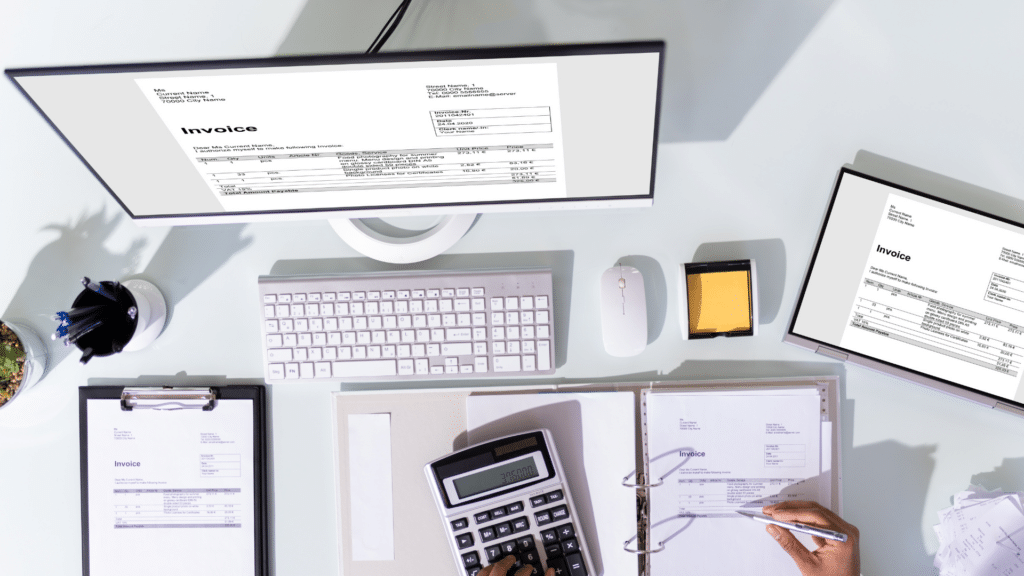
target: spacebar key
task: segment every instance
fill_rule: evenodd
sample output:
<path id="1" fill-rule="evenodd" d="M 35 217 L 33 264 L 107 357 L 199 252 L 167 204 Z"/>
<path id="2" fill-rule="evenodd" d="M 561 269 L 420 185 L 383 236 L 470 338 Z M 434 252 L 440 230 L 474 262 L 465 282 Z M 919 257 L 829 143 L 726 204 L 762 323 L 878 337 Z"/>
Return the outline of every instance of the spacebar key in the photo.
<path id="1" fill-rule="evenodd" d="M 373 360 L 369 361 L 332 362 L 332 373 L 334 378 L 364 377 L 379 376 L 392 376 L 397 374 L 396 364 L 395 360 Z"/>

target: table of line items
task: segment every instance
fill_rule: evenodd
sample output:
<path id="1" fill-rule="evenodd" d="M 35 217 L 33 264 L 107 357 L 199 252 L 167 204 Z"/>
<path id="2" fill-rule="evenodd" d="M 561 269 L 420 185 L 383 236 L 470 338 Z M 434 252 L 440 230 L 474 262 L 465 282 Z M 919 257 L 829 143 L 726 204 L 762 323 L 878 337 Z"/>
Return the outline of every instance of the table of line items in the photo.
<path id="1" fill-rule="evenodd" d="M 1024 346 L 1024 326 L 976 312 L 911 291 L 871 279 L 865 279 L 865 288 L 875 288 L 872 292 L 862 291 L 855 304 L 851 326 L 885 337 L 942 354 L 962 361 L 1016 377 L 1020 371 Z M 985 293 L 984 300 L 1024 311 L 1024 302 L 1020 298 L 1024 293 L 1024 282 L 993 273 Z M 1014 291 L 1018 296 L 1007 296 L 1008 289 Z"/>
<path id="2" fill-rule="evenodd" d="M 133 489 L 114 489 L 114 529 L 152 528 L 240 528 L 242 519 L 241 488 L 225 488 L 163 489 L 157 488 Z"/>
<path id="3" fill-rule="evenodd" d="M 543 183 L 556 181 L 554 143 L 518 145 L 454 146 L 416 149 L 282 153 L 278 150 L 239 155 L 205 156 L 195 159 L 210 170 L 205 176 L 217 193 L 223 196 L 243 195 L 420 188 L 477 185 Z"/>

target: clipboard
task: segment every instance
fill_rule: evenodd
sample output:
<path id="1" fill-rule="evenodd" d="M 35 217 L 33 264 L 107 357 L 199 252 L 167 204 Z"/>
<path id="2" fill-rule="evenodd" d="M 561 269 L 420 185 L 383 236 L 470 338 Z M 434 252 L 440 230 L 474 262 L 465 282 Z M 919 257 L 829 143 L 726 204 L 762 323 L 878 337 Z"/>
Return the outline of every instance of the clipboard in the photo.
<path id="1" fill-rule="evenodd" d="M 80 386 L 79 407 L 83 575 L 88 576 L 125 573 L 239 574 L 265 576 L 269 574 L 266 394 L 263 385 L 235 385 L 216 387 L 164 387 Z"/>
<path id="2" fill-rule="evenodd" d="M 521 429 L 545 427 L 572 429 L 580 423 L 579 446 L 570 443 L 563 448 L 558 433 L 559 452 L 582 517 L 581 526 L 587 533 L 596 565 L 590 576 L 605 574 L 651 574 L 651 555 L 659 548 L 658 533 L 650 535 L 646 519 L 636 518 L 638 500 L 646 503 L 657 479 L 649 480 L 648 466 L 647 429 L 643 402 L 648 394 L 689 392 L 815 388 L 820 404 L 821 422 L 830 422 L 834 433 L 822 443 L 830 449 L 821 455 L 830 468 L 828 508 L 842 514 L 842 491 L 839 392 L 839 378 L 834 375 L 805 377 L 577 384 L 542 384 L 535 386 L 492 386 L 471 388 L 333 392 L 332 400 L 339 536 L 339 561 L 343 574 L 354 576 L 414 572 L 426 565 L 435 566 L 437 574 L 465 574 L 451 562 L 446 536 L 422 470 L 423 464 L 467 445 Z M 389 415 L 391 485 L 394 558 L 360 562 L 353 554 L 353 537 L 363 531 L 353 514 L 349 417 L 353 415 Z M 594 419 L 583 400 L 577 416 L 551 407 L 552 401 L 563 405 L 576 403 L 569 397 L 599 396 L 603 393 L 626 393 L 627 415 L 602 427 L 607 435 L 627 437 L 634 445 L 620 461 L 598 458 L 597 465 L 608 469 L 594 476 L 586 450 L 605 451 L 608 443 L 592 434 Z M 474 427 L 468 399 L 507 396 L 507 406 L 516 416 Z M 613 520 L 622 499 L 631 519 L 617 523 Z M 530 404 L 548 404 L 542 409 L 521 407 L 527 395 L 535 395 Z M 574 457 L 581 454 L 582 474 L 572 472 Z M 682 538 L 677 537 L 668 545 L 678 547 Z M 786 557 L 785 569 L 796 569 Z M 586 488 L 574 483 L 586 479 Z M 619 537 L 601 532 L 618 531 Z M 599 421 L 607 413 L 598 411 Z"/>

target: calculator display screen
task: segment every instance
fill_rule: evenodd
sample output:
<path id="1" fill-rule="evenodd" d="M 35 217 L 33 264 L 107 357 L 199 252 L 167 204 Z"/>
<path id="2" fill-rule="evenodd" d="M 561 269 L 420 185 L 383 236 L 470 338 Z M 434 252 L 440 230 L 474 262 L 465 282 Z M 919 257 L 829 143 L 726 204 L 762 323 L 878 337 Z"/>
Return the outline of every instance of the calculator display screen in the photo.
<path id="1" fill-rule="evenodd" d="M 522 481 L 538 477 L 539 473 L 536 467 L 533 456 L 532 455 L 508 462 L 502 465 L 456 479 L 453 483 L 459 498 L 463 499 L 498 488 L 516 484 Z"/>

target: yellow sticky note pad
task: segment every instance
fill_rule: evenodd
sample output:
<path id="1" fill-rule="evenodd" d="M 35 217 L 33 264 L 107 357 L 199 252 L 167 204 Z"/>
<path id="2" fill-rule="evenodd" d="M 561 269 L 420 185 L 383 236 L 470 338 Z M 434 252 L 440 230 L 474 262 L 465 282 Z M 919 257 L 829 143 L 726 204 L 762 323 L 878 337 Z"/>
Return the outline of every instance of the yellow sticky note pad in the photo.
<path id="1" fill-rule="evenodd" d="M 689 316 L 689 330 L 691 334 L 706 333 L 721 333 L 751 329 L 751 287 L 749 270 L 713 272 L 686 275 Z"/>

